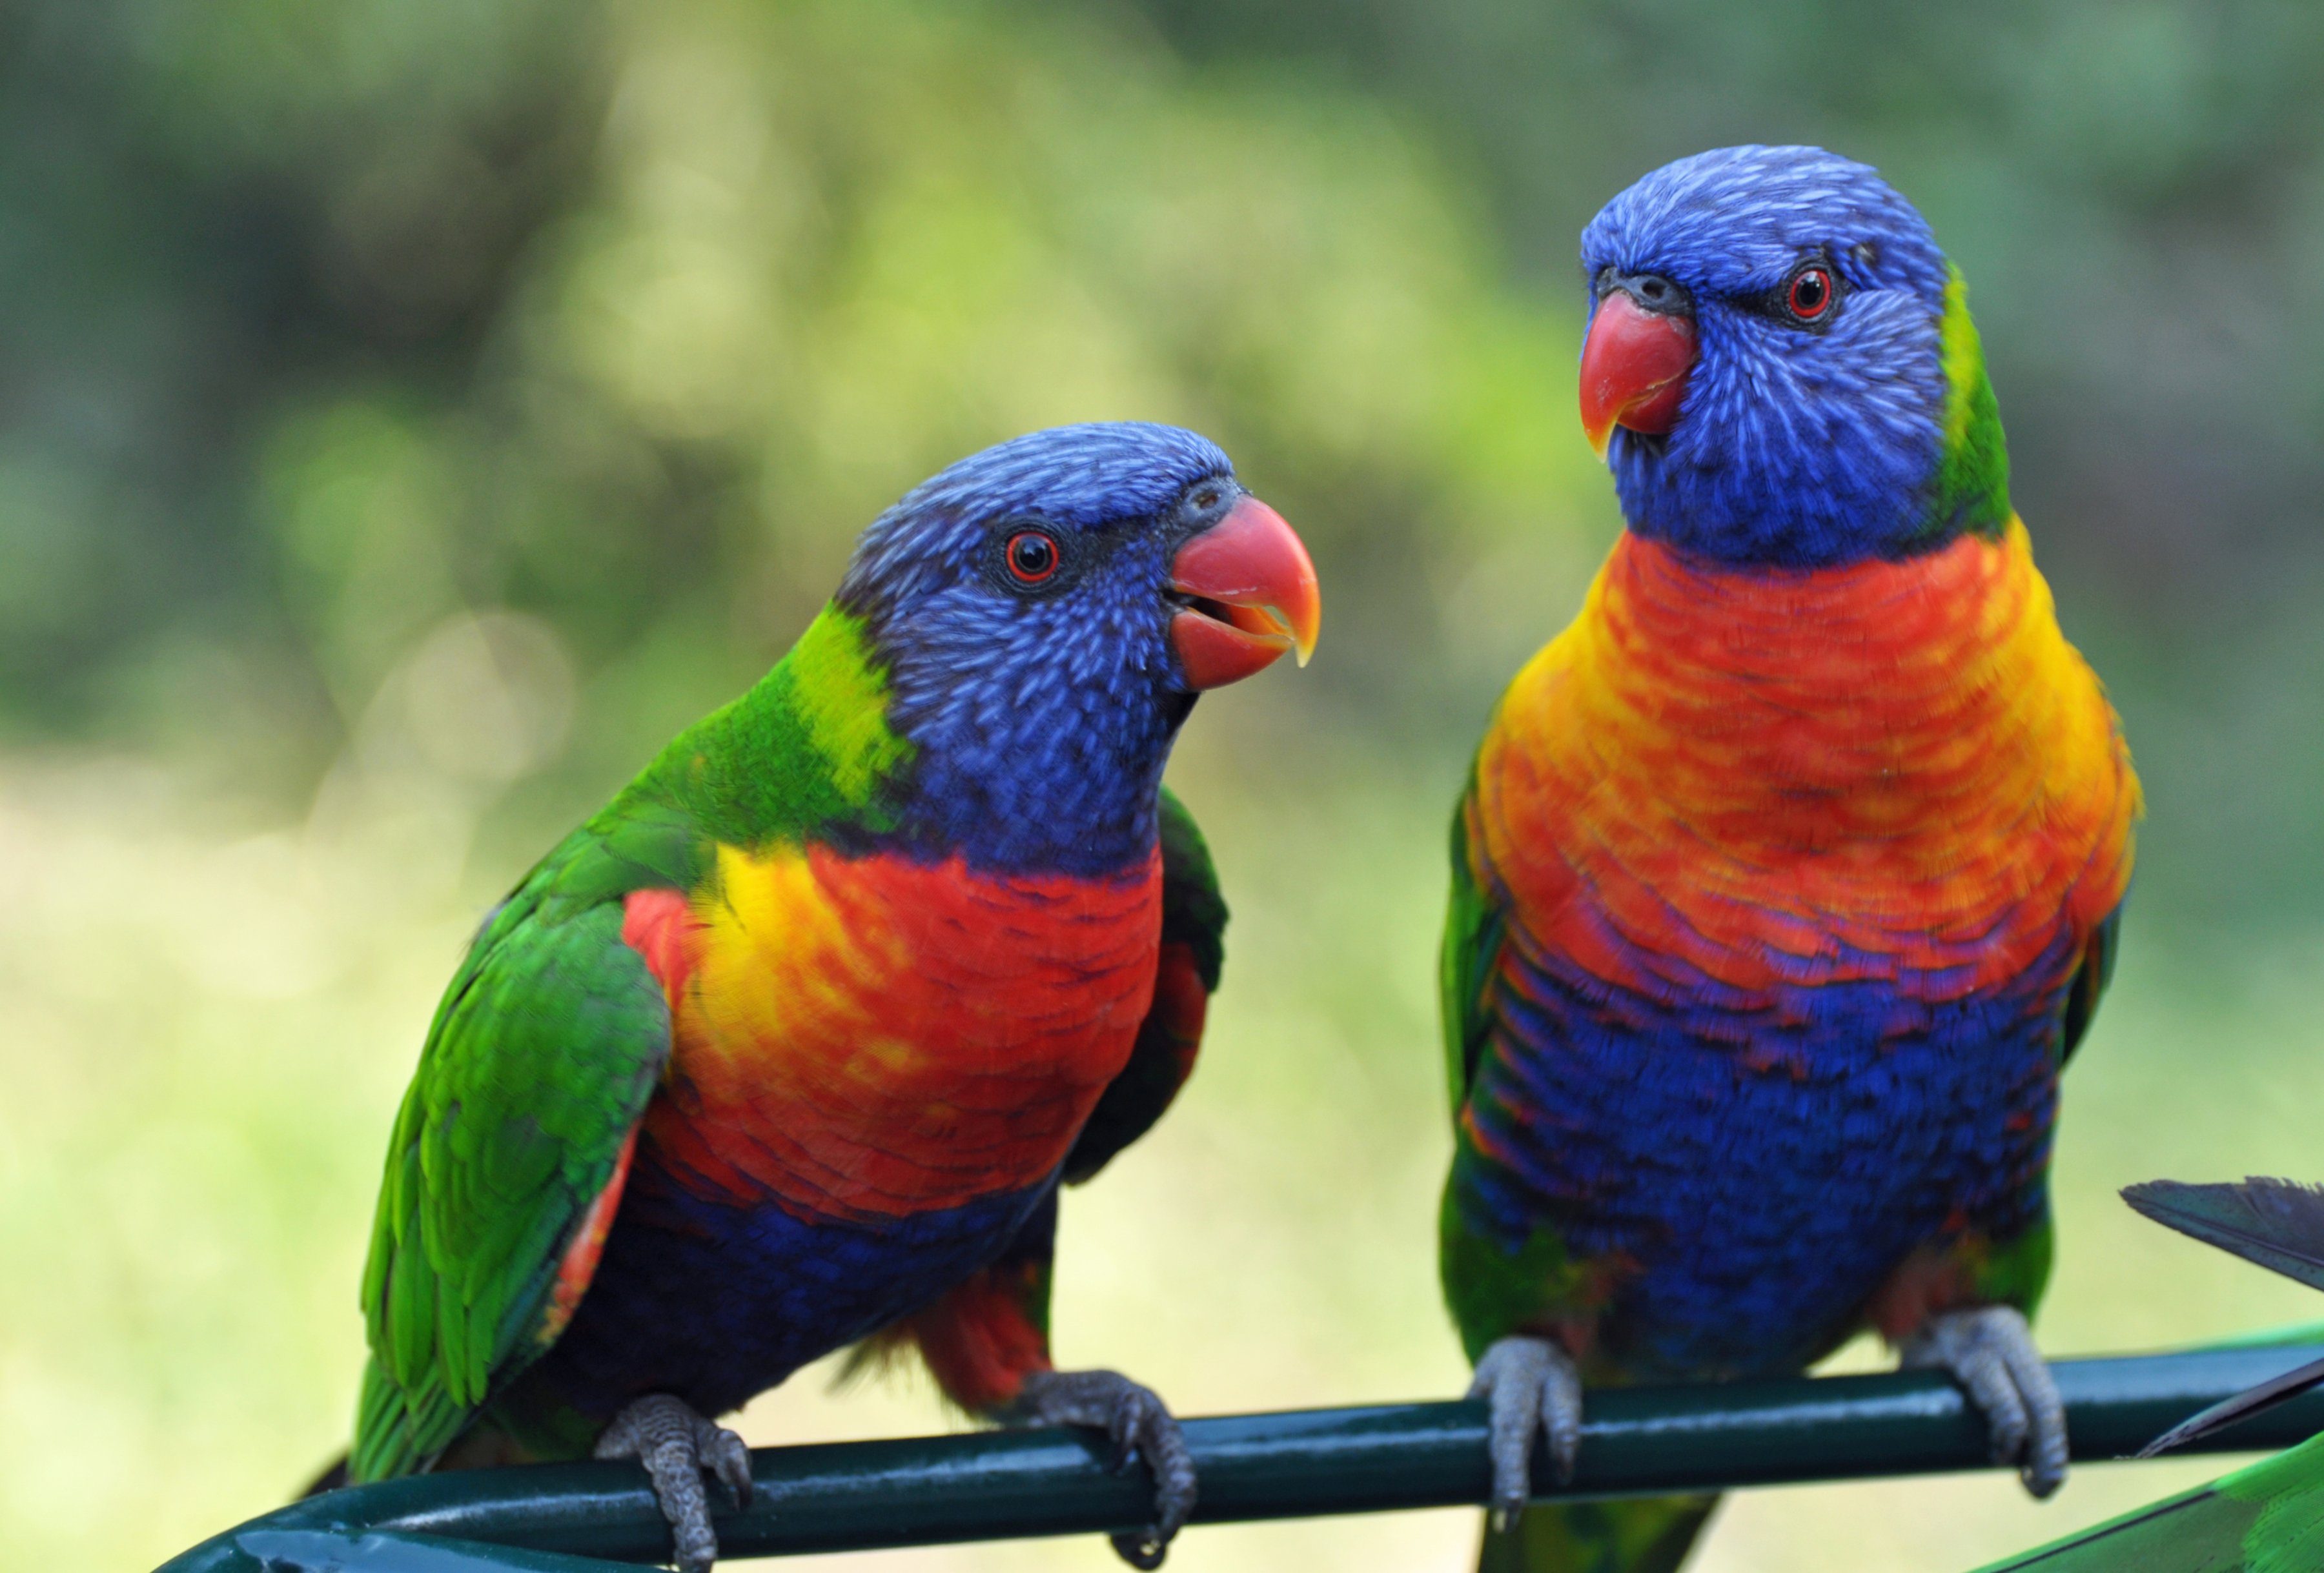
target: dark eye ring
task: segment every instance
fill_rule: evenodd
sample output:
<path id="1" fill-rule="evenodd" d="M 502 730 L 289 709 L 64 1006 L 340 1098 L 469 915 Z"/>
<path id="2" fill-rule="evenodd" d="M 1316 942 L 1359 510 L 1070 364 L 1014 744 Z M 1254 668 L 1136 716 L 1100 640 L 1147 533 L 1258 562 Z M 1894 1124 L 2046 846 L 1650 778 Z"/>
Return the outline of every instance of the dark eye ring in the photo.
<path id="1" fill-rule="evenodd" d="M 1005 544 L 1002 556 L 1009 573 L 1018 583 L 1028 585 L 1040 584 L 1054 576 L 1061 564 L 1062 555 L 1054 537 L 1039 529 L 1024 529 L 1012 534 Z"/>
<path id="2" fill-rule="evenodd" d="M 1794 273 L 1784 289 L 1784 306 L 1794 319 L 1804 323 L 1820 320 L 1830 311 L 1837 292 L 1830 270 L 1821 265 L 1810 265 Z"/>

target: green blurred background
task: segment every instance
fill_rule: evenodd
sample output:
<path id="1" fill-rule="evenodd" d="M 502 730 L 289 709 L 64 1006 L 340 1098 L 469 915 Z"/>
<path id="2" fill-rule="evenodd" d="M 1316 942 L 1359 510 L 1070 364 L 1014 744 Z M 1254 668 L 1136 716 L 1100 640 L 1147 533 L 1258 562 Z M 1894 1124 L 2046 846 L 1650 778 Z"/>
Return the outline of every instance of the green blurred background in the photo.
<path id="1" fill-rule="evenodd" d="M 1430 985 L 1445 813 L 1498 686 L 1572 612 L 1618 520 L 1573 420 L 1578 226 L 1611 193 L 1670 156 L 1735 140 L 1813 140 L 1878 163 L 1923 207 L 1970 280 L 2015 448 L 2016 491 L 2072 633 L 2113 685 L 2152 805 L 2117 990 L 2070 1080 L 2058 1175 L 2064 1246 L 2043 1330 L 2056 1352 L 2148 1348 L 2314 1312 L 2298 1292 L 2134 1220 L 2111 1192 L 2134 1178 L 2324 1172 L 2311 1133 L 2324 1101 L 2324 13 L 2304 4 L 1589 5 L 1507 0 L 1161 0 L 1100 5 L 708 0 L 0 0 L 0 1566 L 136 1568 L 281 1498 L 342 1441 L 360 1352 L 354 1290 L 386 1124 L 437 993 L 479 907 L 678 727 L 751 681 L 812 614 L 860 525 L 920 475 L 991 439 L 1064 419 L 1152 417 L 1209 431 L 1313 544 L 1331 607 L 1318 662 L 1213 698 L 1189 728 L 1173 777 L 1212 830 L 1238 922 L 1204 1066 L 1168 1122 L 1066 1210 L 1057 1324 L 1063 1359 L 1128 1366 L 1190 1412 L 1446 1394 L 1463 1375 L 1433 1289 L 1433 1192 L 1447 1147 Z M 2206 1475 L 2202 1464 L 2088 1469 L 2040 1510 L 2001 1476 L 1757 1494 L 1730 1504 L 1701 1569 L 1958 1569 Z M 1463 1567 L 1471 1513 L 1192 1532 L 1173 1568 Z M 946 1424 L 924 1382 L 835 1394 L 814 1370 L 748 1412 L 754 1440 L 890 1433 Z M 848 1568 L 1111 1567 L 1093 1541 L 867 1557 Z"/>

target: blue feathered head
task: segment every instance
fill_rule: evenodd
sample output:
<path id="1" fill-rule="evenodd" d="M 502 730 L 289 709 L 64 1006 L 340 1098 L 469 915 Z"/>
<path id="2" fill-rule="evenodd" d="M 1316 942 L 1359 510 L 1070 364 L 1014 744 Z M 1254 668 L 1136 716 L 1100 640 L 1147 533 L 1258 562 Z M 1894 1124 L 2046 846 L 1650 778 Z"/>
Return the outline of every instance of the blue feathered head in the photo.
<path id="1" fill-rule="evenodd" d="M 1280 517 L 1241 487 L 1223 451 L 1193 431 L 1122 421 L 1037 431 L 970 456 L 915 488 L 865 530 L 835 600 L 864 626 L 886 682 L 888 723 L 914 747 L 908 802 L 899 813 L 908 837 L 933 851 L 997 868 L 1084 872 L 1118 870 L 1152 850 L 1157 784 L 1174 735 L 1199 692 L 1241 679 L 1293 649 L 1305 661 L 1321 614 L 1314 573 L 1303 545 Z"/>
<path id="2" fill-rule="evenodd" d="M 1614 198 L 1584 230 L 1582 251 L 1591 299 L 1582 391 L 1584 428 L 1609 460 L 1628 525 L 1638 533 L 1723 562 L 1816 566 L 1929 550 L 1965 530 L 1996 531 L 2008 520 L 2006 446 L 1962 287 L 1921 216 L 1870 168 L 1815 148 L 1746 146 L 1703 152 L 1658 169 Z"/>

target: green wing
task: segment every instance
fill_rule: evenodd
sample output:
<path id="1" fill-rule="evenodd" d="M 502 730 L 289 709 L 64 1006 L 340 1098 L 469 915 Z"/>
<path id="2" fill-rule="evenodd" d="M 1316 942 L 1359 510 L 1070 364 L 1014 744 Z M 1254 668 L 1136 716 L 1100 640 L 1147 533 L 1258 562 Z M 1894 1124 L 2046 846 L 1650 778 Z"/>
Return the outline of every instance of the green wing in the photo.
<path id="1" fill-rule="evenodd" d="M 392 1138 L 362 1294 L 371 1349 L 348 1470 L 359 1483 L 426 1468 L 457 1437 L 479 1405 L 554 1341 L 549 1313 L 560 1263 L 592 1205 L 611 1182 L 669 1053 L 670 1023 L 662 989 L 622 935 L 623 890 L 664 881 L 654 871 L 685 844 L 677 824 L 651 815 L 579 832 L 549 857 L 486 922 L 440 1005 Z"/>
<path id="2" fill-rule="evenodd" d="M 486 924 L 440 1006 L 392 1141 L 363 1293 L 372 1349 L 348 1469 L 358 1482 L 425 1468 L 458 1437 L 477 1409 L 550 1345 L 595 1265 L 585 1252 L 566 1256 L 613 1180 L 670 1053 L 670 1023 L 662 989 L 622 936 L 625 895 L 641 889 L 695 890 L 711 875 L 717 842 L 749 847 L 844 825 L 871 830 L 887 823 L 889 781 L 911 753 L 885 723 L 886 683 L 860 617 L 830 605 L 752 691 L 681 733 L 600 815 L 551 852 Z"/>
<path id="3" fill-rule="evenodd" d="M 1506 910 L 1487 885 L 1471 842 L 1469 822 L 1475 792 L 1473 777 L 1452 821 L 1451 834 L 1451 891 L 1440 962 L 1444 1050 L 1455 1134 L 1454 1157 L 1439 1216 L 1439 1268 L 1446 1302 L 1472 1360 L 1496 1338 L 1594 1302 L 1600 1297 L 1600 1265 L 1570 1256 L 1554 1223 L 1540 1219 L 1530 1237 L 1514 1251 L 1476 1230 L 1459 1201 L 1463 1166 L 1480 1161 L 1460 1120 L 1494 1026 L 1489 994 L 1508 932 Z M 1658 1513 L 1639 1519 L 1616 1513 L 1604 1523 L 1625 1522 L 1642 1532 L 1668 1515 Z"/>
<path id="4" fill-rule="evenodd" d="M 1207 999 L 1219 985 L 1228 915 L 1208 848 L 1192 816 L 1174 794 L 1165 787 L 1160 794 L 1159 828 L 1163 869 L 1162 968 L 1154 999 L 1127 1064 L 1103 1093 L 1066 1159 L 1063 1175 L 1069 1183 L 1084 1182 L 1157 1120 L 1191 1072 L 1199 1046 Z"/>
<path id="5" fill-rule="evenodd" d="M 1440 958 L 1442 1018 L 1452 1109 L 1457 1119 L 1490 1028 L 1485 1005 L 1486 988 L 1497 964 L 1505 933 L 1505 918 L 1499 904 L 1489 900 L 1478 879 L 1468 833 L 1469 809 L 1475 793 L 1474 775 L 1455 812 L 1451 827 L 1451 891 Z"/>
<path id="6" fill-rule="evenodd" d="M 2093 931 L 2068 990 L 2063 1007 L 2060 1044 L 2060 1064 L 2069 1062 L 2082 1041 L 2093 1019 L 2101 996 L 2110 981 L 2117 946 L 2122 911 L 2119 904 Z"/>
<path id="7" fill-rule="evenodd" d="M 1184 943 L 1189 948 L 1198 977 L 1206 995 L 1216 991 L 1222 968 L 1224 934 L 1229 915 L 1208 846 L 1191 814 L 1171 790 L 1164 786 L 1159 794 L 1159 836 L 1163 864 L 1163 944 Z"/>
<path id="8" fill-rule="evenodd" d="M 2049 1573 L 2309 1573 L 2324 1565 L 2324 1438 L 2318 1438 L 2194 1490 L 2153 1504 L 2021 1556 L 1988 1565 L 1978 1573 L 2014 1573 L 2020 1569 Z"/>

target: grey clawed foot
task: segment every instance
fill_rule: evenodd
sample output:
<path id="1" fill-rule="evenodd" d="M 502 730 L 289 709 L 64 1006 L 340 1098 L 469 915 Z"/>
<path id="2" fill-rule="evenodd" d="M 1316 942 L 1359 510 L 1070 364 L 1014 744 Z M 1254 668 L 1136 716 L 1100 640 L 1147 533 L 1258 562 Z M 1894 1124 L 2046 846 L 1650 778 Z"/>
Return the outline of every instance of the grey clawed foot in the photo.
<path id="1" fill-rule="evenodd" d="M 1582 1386 L 1578 1368 L 1563 1349 L 1538 1337 L 1511 1336 L 1494 1342 L 1477 1363 L 1468 1397 L 1488 1401 L 1490 1412 L 1489 1438 L 1493 1475 L 1490 1506 L 1493 1527 L 1504 1531 L 1517 1520 L 1531 1496 L 1530 1461 L 1536 1430 L 1545 1435 L 1559 1485 L 1572 1478 L 1581 1440 Z"/>
<path id="2" fill-rule="evenodd" d="M 1903 1345 L 1901 1365 L 1905 1368 L 1941 1368 L 1950 1373 L 1987 1421 L 1995 1463 L 2015 1465 L 2026 1488 L 2035 1498 L 2047 1498 L 2063 1483 L 2068 1468 L 2068 1441 L 2063 1404 L 2049 1366 L 2036 1348 L 2024 1315 L 2011 1307 L 1991 1306 L 1939 1313 Z"/>
<path id="3" fill-rule="evenodd" d="M 1018 1403 L 1028 1417 L 1039 1423 L 1084 1426 L 1106 1430 L 1113 1444 L 1112 1466 L 1118 1473 L 1142 1456 L 1156 1478 L 1156 1521 L 1144 1532 L 1111 1537 L 1116 1552 L 1133 1567 L 1148 1570 L 1162 1566 L 1169 1543 L 1188 1519 L 1197 1499 L 1197 1481 L 1192 1458 L 1177 1422 L 1154 1392 L 1112 1371 L 1094 1370 L 1077 1372 L 1037 1372 L 1026 1377 Z"/>
<path id="4" fill-rule="evenodd" d="M 632 1402 L 617 1413 L 595 1443 L 595 1455 L 599 1459 L 636 1458 L 646 1470 L 664 1516 L 671 1527 L 678 1567 L 685 1573 L 708 1573 L 718 1554 L 702 1476 L 710 1472 L 729 1488 L 738 1505 L 747 1506 L 753 1494 L 748 1449 L 739 1435 L 704 1418 L 675 1396 L 653 1394 Z"/>

